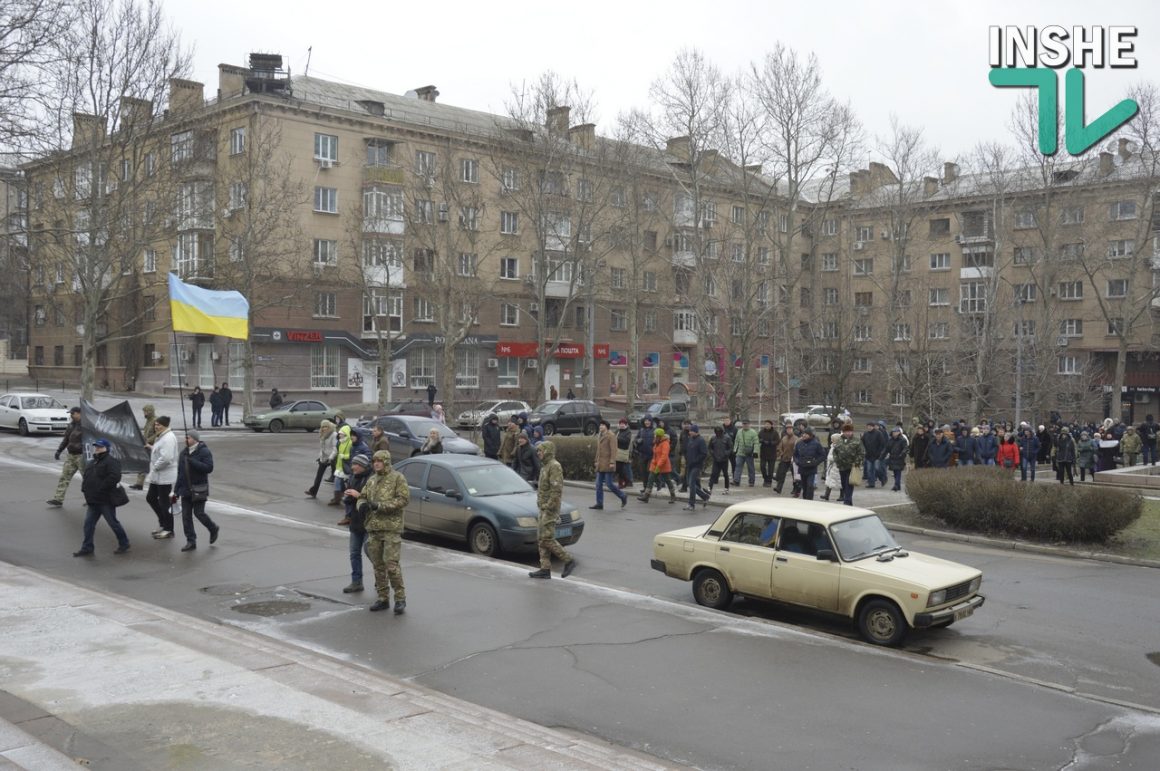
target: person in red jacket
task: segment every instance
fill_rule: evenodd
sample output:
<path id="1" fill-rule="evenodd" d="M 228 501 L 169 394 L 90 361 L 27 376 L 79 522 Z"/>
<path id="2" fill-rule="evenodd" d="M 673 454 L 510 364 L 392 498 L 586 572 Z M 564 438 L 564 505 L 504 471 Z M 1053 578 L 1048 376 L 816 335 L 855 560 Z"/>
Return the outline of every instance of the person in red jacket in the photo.
<path id="1" fill-rule="evenodd" d="M 663 428 L 657 428 L 654 432 L 653 455 L 649 467 L 649 475 L 644 489 L 638 500 L 648 502 L 654 484 L 659 491 L 662 485 L 667 486 L 670 496 L 669 503 L 676 503 L 675 485 L 672 478 L 672 468 L 670 454 L 670 440 Z"/>
<path id="2" fill-rule="evenodd" d="M 996 458 L 996 465 L 1009 470 L 1015 469 L 1020 467 L 1020 454 L 1018 445 L 1013 434 L 1006 434 L 1003 442 L 1000 446 Z"/>

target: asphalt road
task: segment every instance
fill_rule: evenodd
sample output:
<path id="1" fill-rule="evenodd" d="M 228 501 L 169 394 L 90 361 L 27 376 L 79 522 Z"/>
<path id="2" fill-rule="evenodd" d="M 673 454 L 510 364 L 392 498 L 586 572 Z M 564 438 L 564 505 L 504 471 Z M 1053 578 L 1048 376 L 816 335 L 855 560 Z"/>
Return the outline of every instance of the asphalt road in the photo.
<path id="1" fill-rule="evenodd" d="M 573 551 L 581 561 L 575 579 L 532 582 L 523 576 L 530 562 L 476 559 L 453 544 L 410 540 L 404 547 L 409 613 L 398 620 L 364 612 L 368 599 L 341 594 L 346 576 L 345 534 L 333 525 L 337 510 L 303 498 L 316 443 L 313 435 L 232 433 L 208 436 L 216 461 L 210 512 L 224 528 L 220 543 L 179 554 L 180 541 L 149 540 L 154 521 L 139 497 L 121 512 L 135 546 L 128 558 L 113 558 L 111 533 L 101 524 L 94 561 L 71 558 L 80 536 L 79 483 L 74 482 L 62 511 L 43 506 L 55 481 L 54 441 L 0 436 L 0 559 L 195 615 L 252 629 L 389 672 L 514 715 L 595 736 L 672 761 L 708 768 L 1153 768 L 1160 753 L 1160 650 L 1154 600 L 1155 570 L 1063 559 L 901 536 L 906 546 L 979 566 L 989 601 L 974 617 L 947 630 L 912 634 L 902 652 L 884 651 L 857 642 L 848 624 L 800 611 L 739 600 L 728 614 L 693 605 L 689 586 L 648 569 L 651 537 L 659 531 L 710 519 L 713 509 L 688 514 L 661 502 L 589 513 L 590 491 L 569 490 L 566 497 L 581 505 L 589 526 Z M 858 492 L 862 503 L 887 494 Z"/>

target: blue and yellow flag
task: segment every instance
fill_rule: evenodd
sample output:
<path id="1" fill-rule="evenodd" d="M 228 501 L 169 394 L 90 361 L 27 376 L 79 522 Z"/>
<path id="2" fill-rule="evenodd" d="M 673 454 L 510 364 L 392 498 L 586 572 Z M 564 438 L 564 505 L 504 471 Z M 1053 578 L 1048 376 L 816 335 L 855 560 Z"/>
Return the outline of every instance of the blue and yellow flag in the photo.
<path id="1" fill-rule="evenodd" d="M 238 339 L 248 339 L 249 303 L 239 291 L 221 291 L 209 290 L 184 283 L 174 274 L 170 272 L 168 280 L 173 331 L 215 335 Z"/>

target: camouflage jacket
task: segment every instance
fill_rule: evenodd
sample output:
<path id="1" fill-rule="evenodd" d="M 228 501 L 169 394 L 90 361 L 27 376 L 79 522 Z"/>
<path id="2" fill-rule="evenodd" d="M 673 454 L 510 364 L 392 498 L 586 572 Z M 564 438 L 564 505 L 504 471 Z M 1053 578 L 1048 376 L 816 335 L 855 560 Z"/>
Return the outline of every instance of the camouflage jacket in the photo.
<path id="1" fill-rule="evenodd" d="M 513 429 L 514 424 L 509 423 L 509 427 L 503 432 L 499 452 L 499 456 L 502 462 L 509 464 L 515 455 L 518 447 L 518 438 L 520 431 L 518 429 Z"/>
<path id="2" fill-rule="evenodd" d="M 145 444 L 152 444 L 156 438 L 157 434 L 157 429 L 155 409 L 152 405 L 146 405 L 143 409 L 145 417 L 145 423 L 142 432 Z"/>
<path id="3" fill-rule="evenodd" d="M 388 465 L 382 473 L 373 473 L 364 486 L 357 505 L 358 509 L 365 516 L 365 529 L 369 532 L 403 533 L 403 511 L 410 498 L 409 488 L 403 475 Z"/>
<path id="4" fill-rule="evenodd" d="M 833 450 L 834 461 L 840 470 L 849 470 L 862 464 L 865 458 L 865 450 L 860 440 L 854 436 L 848 437 L 841 435 L 835 442 Z"/>
<path id="5" fill-rule="evenodd" d="M 542 465 L 538 483 L 537 502 L 541 515 L 541 519 L 558 519 L 561 505 L 564 478 L 561 464 L 555 460 L 555 449 L 553 443 L 545 441 L 537 449 L 542 455 Z"/>

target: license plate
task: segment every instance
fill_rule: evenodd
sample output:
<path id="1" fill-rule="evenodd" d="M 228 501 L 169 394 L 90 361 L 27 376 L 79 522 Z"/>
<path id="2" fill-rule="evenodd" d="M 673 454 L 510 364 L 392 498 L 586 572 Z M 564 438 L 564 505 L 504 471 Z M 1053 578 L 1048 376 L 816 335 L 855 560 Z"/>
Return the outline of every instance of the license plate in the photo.
<path id="1" fill-rule="evenodd" d="M 953 618 L 956 622 L 972 615 L 974 608 L 969 606 L 956 611 L 955 611 Z"/>
<path id="2" fill-rule="evenodd" d="M 557 539 L 570 537 L 572 534 L 572 527 L 557 527 L 555 535 Z"/>

